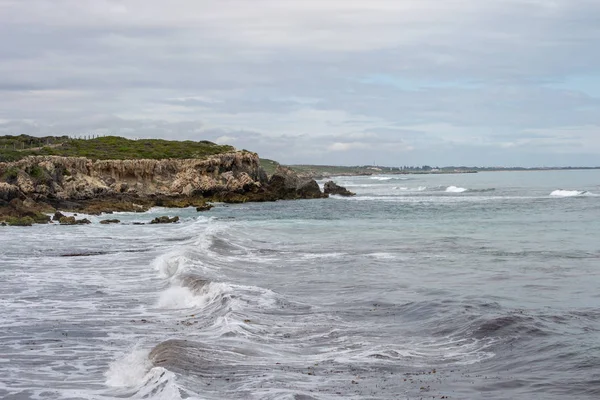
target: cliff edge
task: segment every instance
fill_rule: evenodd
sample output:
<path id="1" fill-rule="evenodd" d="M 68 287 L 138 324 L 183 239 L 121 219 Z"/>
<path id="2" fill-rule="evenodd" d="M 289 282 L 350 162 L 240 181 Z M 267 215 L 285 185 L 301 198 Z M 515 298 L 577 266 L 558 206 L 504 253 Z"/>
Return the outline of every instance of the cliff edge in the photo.
<path id="1" fill-rule="evenodd" d="M 320 198 L 325 197 L 314 180 L 299 177 L 290 169 L 279 167 L 269 179 L 261 167 L 258 155 L 247 151 L 233 151 L 207 157 L 203 159 L 167 159 L 93 160 L 83 157 L 45 156 L 29 156 L 17 161 L 0 163 L 0 221 L 25 215 L 33 216 L 24 209 L 34 209 L 36 213 L 58 209 L 95 213 L 117 211 L 143 211 L 153 206 L 181 207 L 192 206 L 202 207 L 208 201 L 240 202 L 251 201 L 272 201 L 284 199 Z"/>

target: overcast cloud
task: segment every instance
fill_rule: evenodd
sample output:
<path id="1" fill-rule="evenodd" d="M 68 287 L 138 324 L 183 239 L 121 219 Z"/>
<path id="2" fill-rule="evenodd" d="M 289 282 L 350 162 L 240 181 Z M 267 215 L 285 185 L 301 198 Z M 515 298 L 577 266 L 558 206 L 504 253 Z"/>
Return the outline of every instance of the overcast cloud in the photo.
<path id="1" fill-rule="evenodd" d="M 600 165 L 600 1 L 591 0 L 157 0 L 0 0 L 0 134 L 114 134 L 130 137 L 207 140 L 231 144 L 286 163 L 413 165 Z"/>

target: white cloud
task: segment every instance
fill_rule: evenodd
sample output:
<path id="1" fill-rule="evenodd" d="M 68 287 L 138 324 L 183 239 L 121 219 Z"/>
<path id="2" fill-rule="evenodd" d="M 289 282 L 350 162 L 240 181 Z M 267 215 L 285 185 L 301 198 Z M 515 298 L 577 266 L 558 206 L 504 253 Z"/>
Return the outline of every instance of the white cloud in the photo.
<path id="1" fill-rule="evenodd" d="M 327 147 L 332 151 L 347 151 L 357 149 L 362 149 L 369 148 L 371 144 L 360 142 L 336 142 Z"/>

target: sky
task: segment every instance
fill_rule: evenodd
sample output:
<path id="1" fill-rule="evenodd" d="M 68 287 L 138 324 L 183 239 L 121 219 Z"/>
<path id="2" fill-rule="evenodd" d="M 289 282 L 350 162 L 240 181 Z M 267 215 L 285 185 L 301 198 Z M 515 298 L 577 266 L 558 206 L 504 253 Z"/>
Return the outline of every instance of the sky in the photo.
<path id="1" fill-rule="evenodd" d="M 132 138 L 161 138 L 177 140 L 208 140 L 258 152 L 260 156 L 289 164 L 385 165 L 552 166 L 600 166 L 600 0 L 109 0 L 0 0 L 0 134 L 63 135 L 113 134 Z"/>

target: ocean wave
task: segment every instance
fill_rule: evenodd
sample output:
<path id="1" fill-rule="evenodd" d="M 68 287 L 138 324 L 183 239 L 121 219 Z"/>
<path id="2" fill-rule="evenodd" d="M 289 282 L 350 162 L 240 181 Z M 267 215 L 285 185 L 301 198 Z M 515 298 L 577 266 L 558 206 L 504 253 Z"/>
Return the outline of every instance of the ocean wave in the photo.
<path id="1" fill-rule="evenodd" d="M 369 179 L 381 181 L 386 181 L 394 179 L 395 178 L 389 177 L 385 177 L 373 176 Z"/>
<path id="2" fill-rule="evenodd" d="M 559 189 L 554 191 L 550 194 L 550 196 L 557 197 L 574 197 L 590 195 L 592 194 L 586 191 L 570 190 L 568 190 Z"/>
<path id="3" fill-rule="evenodd" d="M 165 400 L 189 398 L 195 395 L 177 386 L 176 377 L 174 373 L 160 366 L 154 366 L 150 358 L 150 351 L 136 349 L 109 364 L 109 368 L 105 374 L 106 381 L 105 382 L 108 387 L 112 388 L 112 395 L 118 398 Z"/>
<path id="4" fill-rule="evenodd" d="M 398 186 L 392 188 L 395 190 L 405 191 L 412 192 L 419 192 L 426 191 L 428 187 L 424 186 L 420 186 L 415 188 L 413 187 L 396 187 Z"/>

